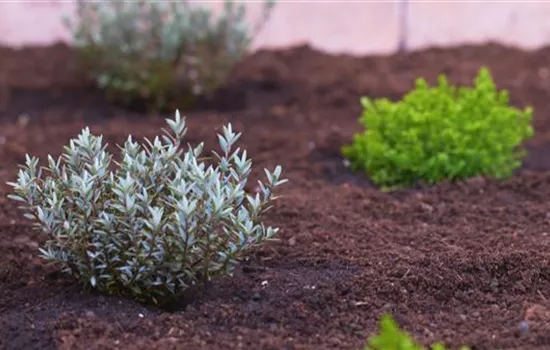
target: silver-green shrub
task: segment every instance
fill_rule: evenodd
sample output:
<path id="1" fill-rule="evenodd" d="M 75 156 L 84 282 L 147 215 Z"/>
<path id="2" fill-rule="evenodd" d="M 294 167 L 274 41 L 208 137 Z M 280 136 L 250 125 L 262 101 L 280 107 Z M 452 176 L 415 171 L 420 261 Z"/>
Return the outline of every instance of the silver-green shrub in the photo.
<path id="1" fill-rule="evenodd" d="M 247 25 L 245 5 L 231 0 L 224 0 L 224 6 L 220 14 L 214 14 L 212 9 L 188 0 L 170 1 L 159 1 L 143 0 L 133 1 L 106 0 L 98 2 L 79 1 L 74 19 L 65 16 L 65 24 L 72 34 L 73 41 L 84 67 L 113 100 L 127 104 L 140 100 L 145 101 L 151 109 L 164 109 L 184 103 L 191 106 L 198 96 L 208 95 L 223 83 L 231 68 L 246 54 L 252 40 L 269 16 L 274 6 L 274 0 L 266 0 L 263 7 L 263 16 L 254 27 Z"/>
<path id="2" fill-rule="evenodd" d="M 102 141 L 102 136 L 93 136 L 86 127 L 77 138 L 72 139 L 61 156 L 56 159 L 48 155 L 48 167 L 39 167 L 39 158 L 27 156 L 26 163 L 19 172 L 17 181 L 8 183 L 15 191 L 9 197 L 21 203 L 26 217 L 34 221 L 35 226 L 48 235 L 48 240 L 40 250 L 41 256 L 50 262 L 57 263 L 87 286 L 110 294 L 129 295 L 142 301 L 162 304 L 171 301 L 187 289 L 214 276 L 231 274 L 238 260 L 246 250 L 273 237 L 278 228 L 266 227 L 259 219 L 275 198 L 272 191 L 287 180 L 280 179 L 281 167 L 277 166 L 272 173 L 266 169 L 267 183 L 259 182 L 259 191 L 254 195 L 244 192 L 251 169 L 251 160 L 247 158 L 247 152 L 233 147 L 240 136 L 228 124 L 218 136 L 221 152 L 214 152 L 208 164 L 201 160 L 202 143 L 195 147 L 188 145 L 185 151 L 180 147 L 187 130 L 185 121 L 177 111 L 174 119 L 167 119 L 168 130 L 163 128 L 164 134 L 140 144 L 129 137 L 121 149 L 120 162 L 114 161 Z"/>

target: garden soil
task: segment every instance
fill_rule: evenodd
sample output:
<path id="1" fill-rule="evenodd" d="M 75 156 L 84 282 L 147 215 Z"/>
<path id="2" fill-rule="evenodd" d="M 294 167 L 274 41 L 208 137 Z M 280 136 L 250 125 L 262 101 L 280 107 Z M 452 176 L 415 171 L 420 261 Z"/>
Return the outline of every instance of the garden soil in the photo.
<path id="1" fill-rule="evenodd" d="M 126 111 L 110 105 L 79 71 L 71 51 L 62 44 L 46 48 L 0 49 L 0 274 L 0 349 L 77 349 L 359 349 L 375 330 L 381 314 L 389 313 L 424 345 L 439 340 L 455 348 L 464 344 L 476 349 L 550 349 L 550 48 L 528 52 L 493 44 L 375 57 L 358 57 L 329 55 L 304 46 L 278 51 L 261 51 L 245 59 L 231 74 L 229 85 L 245 94 L 247 107 L 227 112 L 227 99 L 224 108 L 187 112 L 190 143 L 206 140 L 208 149 L 215 147 L 215 134 L 227 121 L 244 134 L 240 145 L 248 150 L 255 167 L 254 177 L 280 163 L 289 181 L 265 221 L 281 228 L 278 241 L 253 250 L 231 278 L 216 279 L 179 309 L 164 311 L 138 304 L 127 299 L 88 292 L 38 259 L 36 250 L 46 237 L 34 231 L 5 195 L 26 152 L 36 155 L 59 154 L 63 145 L 86 125 L 112 145 L 123 142 L 128 134 L 152 137 L 163 124 L 163 118 Z M 479 178 L 464 182 L 385 193 L 372 186 L 364 176 L 353 174 L 346 168 L 338 150 L 362 129 L 357 122 L 360 113 L 359 96 L 400 98 L 421 75 L 433 83 L 439 73 L 446 73 L 454 83 L 469 84 L 482 65 L 489 66 L 499 87 L 509 89 L 511 101 L 517 107 L 534 106 L 536 135 L 526 144 L 530 152 L 521 171 L 508 181 L 491 181 Z"/>

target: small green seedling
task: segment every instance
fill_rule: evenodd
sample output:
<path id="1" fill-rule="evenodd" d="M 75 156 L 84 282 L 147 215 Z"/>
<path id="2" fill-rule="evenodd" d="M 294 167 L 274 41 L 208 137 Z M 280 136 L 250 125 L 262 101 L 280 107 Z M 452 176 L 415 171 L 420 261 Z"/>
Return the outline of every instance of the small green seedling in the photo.
<path id="1" fill-rule="evenodd" d="M 380 321 L 380 333 L 369 338 L 368 341 L 368 345 L 362 350 L 425 350 L 425 348 L 415 342 L 413 338 L 404 331 L 402 331 L 390 315 L 384 314 Z M 429 348 L 432 350 L 448 350 L 442 343 L 436 343 Z M 470 350 L 466 346 L 459 349 L 462 350 Z"/>

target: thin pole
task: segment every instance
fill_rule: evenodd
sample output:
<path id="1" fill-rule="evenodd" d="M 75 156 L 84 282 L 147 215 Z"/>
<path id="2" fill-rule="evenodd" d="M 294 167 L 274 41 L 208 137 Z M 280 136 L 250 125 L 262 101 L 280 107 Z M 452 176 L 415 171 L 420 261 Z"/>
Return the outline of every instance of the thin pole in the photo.
<path id="1" fill-rule="evenodd" d="M 398 48 L 398 52 L 401 53 L 407 52 L 408 48 L 408 0 L 400 0 L 398 4 L 398 13 L 399 31 Z"/>

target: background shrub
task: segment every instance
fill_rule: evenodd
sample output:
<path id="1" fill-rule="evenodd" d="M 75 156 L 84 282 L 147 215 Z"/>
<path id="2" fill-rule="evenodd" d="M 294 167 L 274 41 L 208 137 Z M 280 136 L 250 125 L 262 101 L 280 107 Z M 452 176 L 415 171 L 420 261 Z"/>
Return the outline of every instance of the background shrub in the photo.
<path id="1" fill-rule="evenodd" d="M 207 96 L 215 91 L 225 80 L 230 70 L 245 54 L 253 38 L 267 19 L 274 5 L 274 0 L 266 0 L 262 20 L 253 28 L 248 27 L 245 17 L 245 4 L 237 4 L 232 0 L 225 0 L 222 13 L 215 16 L 210 9 L 187 0 L 173 1 L 130 1 L 109 0 L 100 2 L 78 1 L 75 21 L 65 19 L 66 25 L 72 32 L 80 61 L 100 87 L 105 89 L 109 98 L 113 101 L 127 105 L 144 104 L 151 110 L 174 110 L 175 106 L 192 107 L 199 97 Z"/>
<path id="2" fill-rule="evenodd" d="M 213 152 L 218 164 L 208 166 L 199 159 L 203 146 L 189 147 L 185 153 L 179 149 L 186 133 L 185 121 L 177 114 L 174 120 L 167 120 L 171 130 L 151 141 L 146 139 L 144 144 L 135 143 L 130 136 L 122 148 L 120 162 L 112 162 L 112 155 L 106 152 L 101 136 L 93 136 L 87 128 L 65 148 L 64 154 L 56 159 L 48 157 L 49 166 L 43 169 L 38 167 L 39 159 L 27 156 L 26 165 L 20 171 L 16 183 L 10 183 L 15 193 L 9 197 L 21 203 L 27 217 L 34 221 L 36 227 L 48 235 L 48 240 L 40 250 L 42 257 L 51 262 L 61 264 L 65 271 L 74 275 L 84 284 L 110 294 L 131 295 L 142 301 L 163 304 L 170 302 L 188 288 L 217 275 L 231 274 L 237 261 L 248 249 L 273 237 L 278 229 L 264 226 L 260 221 L 261 216 L 269 207 L 274 188 L 287 181 L 280 179 L 281 167 L 277 166 L 273 172 L 265 171 L 268 183 L 259 182 L 260 192 L 254 195 L 247 194 L 244 189 L 251 170 L 251 163 L 245 151 L 231 149 L 241 135 L 233 132 L 230 123 L 218 137 L 222 153 Z M 117 167 L 114 172 L 110 170 L 112 163 Z"/>
<path id="3" fill-rule="evenodd" d="M 481 175 L 498 178 L 509 177 L 520 164 L 525 152 L 521 147 L 522 142 L 533 134 L 531 109 L 520 110 L 509 106 L 508 91 L 497 91 L 488 68 L 482 67 L 475 79 L 474 87 L 455 87 L 449 84 L 445 76 L 440 76 L 438 86 L 430 87 L 424 79 L 417 79 L 415 89 L 411 91 L 399 102 L 392 102 L 386 99 L 372 101 L 367 98 L 361 100 L 364 110 L 360 122 L 367 130 L 354 136 L 353 144 L 343 146 L 343 153 L 350 161 L 352 169 L 366 171 L 374 183 L 384 186 L 406 186 L 419 181 L 434 183 L 444 179 L 459 179 Z"/>

